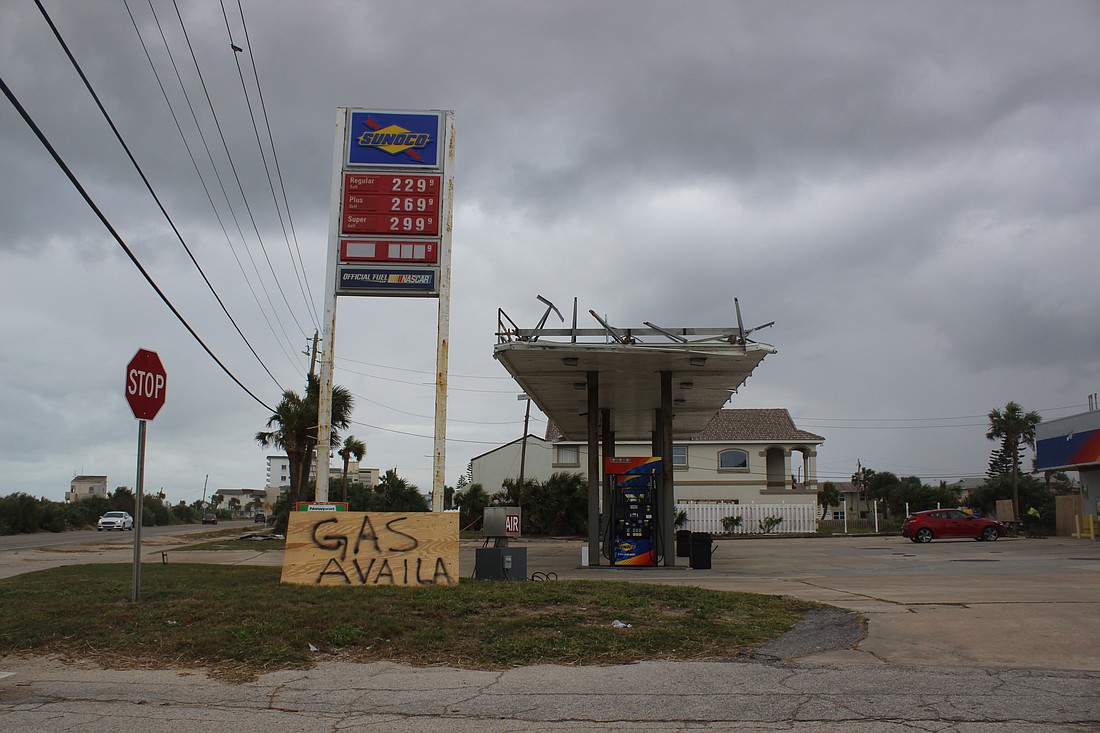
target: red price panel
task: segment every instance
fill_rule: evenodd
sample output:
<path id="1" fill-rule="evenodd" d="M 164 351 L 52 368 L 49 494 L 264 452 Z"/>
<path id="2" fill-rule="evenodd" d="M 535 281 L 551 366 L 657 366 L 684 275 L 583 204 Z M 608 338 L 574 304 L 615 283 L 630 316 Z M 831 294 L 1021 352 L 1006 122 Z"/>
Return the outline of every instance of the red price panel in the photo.
<path id="1" fill-rule="evenodd" d="M 436 240 L 426 239 L 405 239 L 392 241 L 378 240 L 341 240 L 340 263 L 370 262 L 392 262 L 426 264 L 434 264 L 438 262 L 438 249 Z"/>
<path id="2" fill-rule="evenodd" d="M 346 173 L 344 191 L 366 195 L 395 194 L 414 195 L 440 195 L 441 175 L 411 175 Z"/>
<path id="3" fill-rule="evenodd" d="M 342 226 L 342 233 L 360 235 L 421 235 L 434 236 L 439 234 L 441 175 L 346 173 Z"/>
<path id="4" fill-rule="evenodd" d="M 347 234 L 399 234 L 422 235 L 439 235 L 439 217 L 435 214 L 426 215 L 414 214 L 363 214 L 345 211 L 343 219 L 343 231 Z"/>
<path id="5" fill-rule="evenodd" d="M 435 195 L 425 195 L 387 194 L 383 195 L 365 194 L 354 192 L 345 192 L 344 203 L 344 211 L 358 213 L 391 213 L 432 214 L 438 216 L 440 208 L 439 198 Z"/>

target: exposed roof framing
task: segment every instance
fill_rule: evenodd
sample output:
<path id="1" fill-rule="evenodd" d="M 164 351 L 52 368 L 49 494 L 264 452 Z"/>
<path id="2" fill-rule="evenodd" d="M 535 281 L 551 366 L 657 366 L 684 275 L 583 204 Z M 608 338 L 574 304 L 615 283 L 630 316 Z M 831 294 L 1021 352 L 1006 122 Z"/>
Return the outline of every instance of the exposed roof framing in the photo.
<path id="1" fill-rule="evenodd" d="M 558 310 L 540 295 L 549 308 L 535 329 L 519 329 L 501 309 L 494 355 L 541 410 L 558 425 L 567 440 L 584 440 L 587 434 L 587 374 L 598 373 L 600 409 L 610 409 L 613 430 L 618 440 L 649 440 L 653 434 L 655 410 L 660 406 L 660 373 L 670 372 L 673 392 L 673 439 L 687 439 L 700 433 L 767 354 L 777 353 L 774 347 L 746 338 L 755 329 L 744 330 L 738 311 L 738 326 L 710 328 L 657 326 L 650 322 L 639 328 L 614 326 L 590 311 L 601 328 L 577 328 L 575 301 L 572 328 L 544 328 L 548 315 Z"/>

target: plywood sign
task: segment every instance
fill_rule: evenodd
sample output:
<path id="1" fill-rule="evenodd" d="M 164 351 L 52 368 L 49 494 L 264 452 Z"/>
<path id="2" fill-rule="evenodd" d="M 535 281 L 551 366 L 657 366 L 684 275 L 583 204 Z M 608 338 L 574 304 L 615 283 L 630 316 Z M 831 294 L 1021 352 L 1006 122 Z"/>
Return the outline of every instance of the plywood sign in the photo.
<path id="1" fill-rule="evenodd" d="M 457 513 L 412 512 L 350 512 L 344 513 L 290 512 L 281 582 L 311 585 L 394 585 L 406 586 L 455 585 L 459 582 L 459 526 Z"/>

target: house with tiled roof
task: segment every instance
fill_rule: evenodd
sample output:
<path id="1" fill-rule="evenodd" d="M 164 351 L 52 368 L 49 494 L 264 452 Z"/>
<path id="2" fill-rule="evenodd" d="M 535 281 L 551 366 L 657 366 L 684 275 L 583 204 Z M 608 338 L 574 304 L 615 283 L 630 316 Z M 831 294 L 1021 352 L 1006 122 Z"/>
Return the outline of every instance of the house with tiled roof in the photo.
<path id="1" fill-rule="evenodd" d="M 818 489 L 816 461 L 818 447 L 825 441 L 823 437 L 797 428 L 787 409 L 721 409 L 701 432 L 691 439 L 675 441 L 673 445 L 674 487 L 677 503 L 696 501 L 735 501 L 741 503 L 815 503 Z M 587 442 L 565 440 L 552 421 L 547 427 L 545 439 L 529 436 L 524 471 L 526 477 L 542 480 L 559 471 L 587 473 Z M 472 482 L 481 484 L 488 493 L 498 492 L 504 479 L 518 479 L 522 440 L 516 440 L 472 459 Z M 650 443 L 617 441 L 615 451 L 618 456 L 649 456 L 652 450 Z"/>

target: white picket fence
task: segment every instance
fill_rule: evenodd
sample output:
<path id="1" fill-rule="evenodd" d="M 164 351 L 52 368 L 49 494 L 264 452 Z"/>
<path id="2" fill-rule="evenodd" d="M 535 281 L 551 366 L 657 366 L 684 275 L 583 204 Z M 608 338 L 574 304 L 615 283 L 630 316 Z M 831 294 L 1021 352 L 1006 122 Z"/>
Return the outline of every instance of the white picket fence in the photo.
<path id="1" fill-rule="evenodd" d="M 677 514 L 682 510 L 687 512 L 687 522 L 681 528 L 694 532 L 706 532 L 712 534 L 762 534 L 761 524 L 767 518 L 778 517 L 782 520 L 770 532 L 774 534 L 809 533 L 816 532 L 819 512 L 815 504 L 737 504 L 730 502 L 688 502 L 676 505 Z M 723 528 L 722 519 L 727 516 L 742 517 L 741 524 L 730 533 Z"/>

